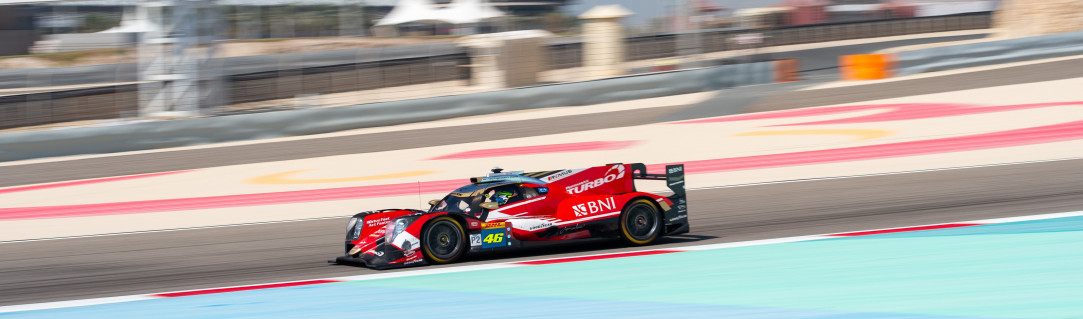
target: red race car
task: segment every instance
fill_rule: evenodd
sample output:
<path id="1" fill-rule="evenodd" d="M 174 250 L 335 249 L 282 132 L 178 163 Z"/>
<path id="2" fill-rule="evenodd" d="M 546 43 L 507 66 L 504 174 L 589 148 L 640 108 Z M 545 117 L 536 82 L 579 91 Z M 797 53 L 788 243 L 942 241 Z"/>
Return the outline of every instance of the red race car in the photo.
<path id="1" fill-rule="evenodd" d="M 590 238 L 619 238 L 631 245 L 647 245 L 662 236 L 689 232 L 683 164 L 667 165 L 665 174 L 647 174 L 645 164 L 609 164 L 597 167 L 536 172 L 501 172 L 500 168 L 482 177 L 471 178 L 470 183 L 455 190 L 443 198 L 430 201 L 428 211 L 408 209 L 391 209 L 363 212 L 355 215 L 348 221 L 345 244 L 346 254 L 331 261 L 340 264 L 359 264 L 378 269 L 416 265 L 453 263 L 468 253 L 513 249 L 539 242 L 565 241 Z M 634 179 L 665 180 L 674 195 L 667 197 L 635 190 Z"/>

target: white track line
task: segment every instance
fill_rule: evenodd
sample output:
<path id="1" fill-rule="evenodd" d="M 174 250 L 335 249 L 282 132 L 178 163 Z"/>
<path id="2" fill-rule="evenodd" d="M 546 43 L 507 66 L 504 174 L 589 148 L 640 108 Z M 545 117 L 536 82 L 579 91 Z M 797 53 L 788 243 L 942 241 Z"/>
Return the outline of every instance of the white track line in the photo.
<path id="1" fill-rule="evenodd" d="M 1083 157 L 1073 157 L 1068 158 L 989 164 L 964 166 L 892 172 L 839 176 L 764 182 L 690 188 L 686 190 L 693 191 L 766 185 L 844 179 L 866 177 L 920 173 L 962 169 L 992 167 L 1075 160 L 1083 159 Z M 318 217 L 314 218 L 259 222 L 181 228 L 113 233 L 89 235 L 43 238 L 18 240 L 0 241 L 0 244 L 5 244 L 69 239 L 73 239 L 152 233 L 221 228 L 299 222 L 344 218 L 350 216 L 332 216 L 328 217 Z M 669 191 L 659 191 L 653 193 L 669 193 Z"/>
<path id="2" fill-rule="evenodd" d="M 419 276 L 518 267 L 528 267 L 536 265 L 523 265 L 519 263 L 596 256 L 601 256 L 661 250 L 696 251 L 777 244 L 810 241 L 832 238 L 854 238 L 833 236 L 839 234 L 920 227 L 953 224 L 994 224 L 1083 216 L 1083 211 L 1054 213 L 1014 217 L 909 226 L 903 227 L 864 230 L 845 232 L 748 241 L 725 243 L 695 245 L 676 247 L 663 247 L 652 249 L 585 255 L 579 255 L 572 257 L 545 258 L 522 261 L 511 261 L 499 263 L 434 268 L 362 275 L 291 281 L 298 282 L 322 280 L 348 282 Z M 0 313 L 53 309 L 108 304 L 164 298 L 156 295 L 165 293 L 186 292 L 184 291 L 169 292 L 124 296 L 64 301 L 6 306 L 0 306 Z M 186 291 L 202 291 L 219 289 L 258 286 L 278 283 L 263 284 L 223 287 L 193 290 Z"/>
<path id="3" fill-rule="evenodd" d="M 158 298 L 145 295 L 131 295 L 125 296 L 99 298 L 76 300 L 40 303 L 20 305 L 4 306 L 0 306 L 0 313 L 6 313 L 26 311 L 65 308 L 120 303 L 125 302 L 158 299 Z"/>

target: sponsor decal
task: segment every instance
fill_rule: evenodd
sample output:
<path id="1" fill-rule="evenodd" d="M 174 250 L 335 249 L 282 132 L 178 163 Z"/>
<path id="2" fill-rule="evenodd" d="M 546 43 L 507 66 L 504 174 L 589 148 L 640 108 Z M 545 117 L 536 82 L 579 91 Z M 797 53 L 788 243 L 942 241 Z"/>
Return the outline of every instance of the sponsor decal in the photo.
<path id="1" fill-rule="evenodd" d="M 515 175 L 510 175 L 506 176 L 493 176 L 481 177 L 477 179 L 479 184 L 480 183 L 496 182 L 505 181 L 513 181 L 518 180 Z"/>
<path id="2" fill-rule="evenodd" d="M 484 222 L 486 223 L 482 223 L 482 229 L 504 228 L 505 228 L 505 222 Z"/>
<path id="3" fill-rule="evenodd" d="M 573 225 L 566 227 L 561 228 L 557 231 L 556 235 L 560 235 L 569 234 L 578 231 L 583 230 L 584 228 L 583 224 L 576 224 L 578 225 Z"/>
<path id="4" fill-rule="evenodd" d="M 535 219 L 533 218 L 528 219 L 514 219 L 514 225 L 511 225 L 511 228 L 528 231 L 535 231 L 547 228 L 555 225 L 555 219 L 547 218 Z"/>
<path id="5" fill-rule="evenodd" d="M 683 215 L 679 215 L 668 220 L 672 222 L 688 218 L 686 214 L 681 214 Z"/>
<path id="6" fill-rule="evenodd" d="M 388 223 L 391 220 L 390 217 L 383 217 L 381 218 L 372 219 L 370 220 L 366 219 L 365 222 L 366 227 L 371 227 L 384 225 Z"/>
<path id="7" fill-rule="evenodd" d="M 475 221 L 470 221 L 470 226 L 471 228 L 476 227 L 478 227 L 479 226 L 479 222 Z"/>
<path id="8" fill-rule="evenodd" d="M 551 182 L 571 175 L 575 173 L 577 171 L 575 170 L 563 170 L 552 175 L 544 177 L 542 180 L 546 182 Z"/>
<path id="9" fill-rule="evenodd" d="M 546 221 L 547 222 L 542 222 L 538 224 L 528 227 L 527 230 L 532 231 L 548 228 L 554 225 L 555 225 L 555 223 Z"/>
<path id="10" fill-rule="evenodd" d="M 540 195 L 544 195 L 548 193 L 549 191 L 548 187 L 538 187 L 537 190 Z"/>
<path id="11" fill-rule="evenodd" d="M 424 262 L 424 259 L 422 259 L 420 254 L 416 254 L 414 255 L 403 257 L 407 259 L 403 264 L 405 266 L 409 265 L 418 264 Z"/>
<path id="12" fill-rule="evenodd" d="M 591 181 L 590 180 L 578 183 L 574 185 L 567 187 L 566 191 L 570 194 L 578 194 L 622 178 L 625 176 L 624 165 L 614 165 L 607 170 L 604 177 Z"/>
<path id="13" fill-rule="evenodd" d="M 607 198 L 598 200 L 594 200 L 572 206 L 574 212 L 576 217 L 580 217 L 587 216 L 602 212 L 611 211 L 616 208 L 615 200 L 612 196 Z"/>
<path id="14" fill-rule="evenodd" d="M 677 166 L 679 167 L 673 167 L 668 169 L 666 173 L 671 174 L 684 171 L 682 166 Z"/>

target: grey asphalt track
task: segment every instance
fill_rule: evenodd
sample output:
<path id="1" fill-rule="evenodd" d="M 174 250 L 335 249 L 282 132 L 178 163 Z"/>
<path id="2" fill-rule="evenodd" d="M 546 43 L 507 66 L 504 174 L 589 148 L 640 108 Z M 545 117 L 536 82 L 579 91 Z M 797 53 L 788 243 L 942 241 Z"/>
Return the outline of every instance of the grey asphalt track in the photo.
<path id="1" fill-rule="evenodd" d="M 776 184 L 689 191 L 692 233 L 664 240 L 650 248 L 751 240 L 1046 213 L 1077 211 L 1083 207 L 1083 160 L 1063 161 L 930 172 Z M 4 244 L 0 244 L 0 305 L 6 305 L 182 290 L 376 273 L 370 269 L 326 264 L 326 260 L 341 253 L 345 218 L 339 219 L 194 230 Z M 579 246 L 549 247 L 507 255 L 478 256 L 462 264 L 471 264 L 622 251 L 629 249 L 612 240 Z M 695 186 L 695 174 L 688 177 L 690 185 Z"/>

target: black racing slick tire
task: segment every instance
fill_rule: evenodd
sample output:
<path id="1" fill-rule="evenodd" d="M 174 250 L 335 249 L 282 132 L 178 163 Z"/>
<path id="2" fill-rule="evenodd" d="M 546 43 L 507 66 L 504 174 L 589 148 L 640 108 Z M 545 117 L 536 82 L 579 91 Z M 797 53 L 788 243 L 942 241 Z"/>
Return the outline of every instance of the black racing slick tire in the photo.
<path id="1" fill-rule="evenodd" d="M 655 205 L 650 200 L 641 198 L 629 202 L 624 208 L 620 216 L 620 233 L 622 240 L 629 244 L 638 246 L 653 243 L 660 235 L 663 227 L 660 213 Z"/>
<path id="2" fill-rule="evenodd" d="M 432 264 L 446 264 L 455 262 L 463 256 L 467 250 L 467 239 L 466 234 L 461 224 L 453 218 L 446 216 L 434 218 L 422 231 L 421 245 L 423 254 L 427 261 Z"/>

